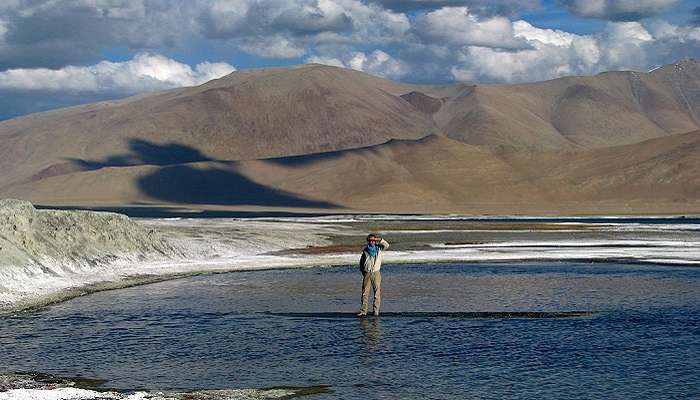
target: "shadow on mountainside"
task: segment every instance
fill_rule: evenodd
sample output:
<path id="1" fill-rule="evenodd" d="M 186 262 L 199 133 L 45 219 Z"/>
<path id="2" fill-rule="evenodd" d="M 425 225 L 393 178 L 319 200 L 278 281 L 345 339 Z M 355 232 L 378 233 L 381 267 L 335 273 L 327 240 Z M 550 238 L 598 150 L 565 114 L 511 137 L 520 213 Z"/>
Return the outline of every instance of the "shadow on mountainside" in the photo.
<path id="1" fill-rule="evenodd" d="M 197 149 L 183 145 L 171 143 L 162 145 L 138 139 L 131 139 L 129 143 L 130 153 L 111 156 L 103 160 L 92 160 L 70 159 L 84 170 L 96 170 L 108 167 L 154 166 L 160 167 L 138 178 L 137 183 L 142 192 L 150 197 L 167 202 L 187 204 L 239 205 L 287 207 L 339 208 L 337 204 L 309 199 L 255 182 L 237 171 L 238 162 L 216 160 L 205 156 Z M 207 164 L 192 165 L 197 162 L 207 162 Z"/>
<path id="2" fill-rule="evenodd" d="M 143 191 L 151 197 L 172 202 L 192 204 L 247 205 L 290 207 L 338 208 L 338 206 L 329 202 L 312 200 L 256 183 L 234 170 L 236 162 L 230 163 L 220 163 L 220 167 L 197 168 L 187 165 L 177 165 L 164 167 L 139 179 L 138 184 Z"/>
<path id="3" fill-rule="evenodd" d="M 281 166 L 296 167 L 314 164 L 315 163 L 340 158 L 348 153 L 359 149 L 352 149 L 350 150 L 339 150 L 317 153 L 302 155 L 289 156 L 269 158 L 264 159 L 264 161 L 276 164 Z"/>
<path id="4" fill-rule="evenodd" d="M 86 169 L 91 170 L 107 167 L 117 167 L 141 165 L 169 165 L 205 161 L 216 161 L 204 155 L 197 149 L 187 146 L 175 143 L 159 144 L 140 139 L 129 139 L 129 145 L 130 153 L 114 155 L 100 161 L 94 160 L 70 159 L 70 161 L 79 165 Z"/>
<path id="5" fill-rule="evenodd" d="M 267 158 L 263 161 L 283 166 L 293 167 L 304 166 L 326 161 L 337 160 L 346 156 L 365 152 L 365 154 L 381 154 L 382 149 L 391 149 L 391 146 L 400 145 L 420 145 L 437 140 L 445 140 L 444 136 L 434 133 L 428 133 L 424 136 L 416 139 L 401 139 L 393 138 L 374 144 L 337 150 L 315 153 L 298 155 Z"/>
<path id="6" fill-rule="evenodd" d="M 434 134 L 429 134 L 419 139 L 391 139 L 378 143 L 359 147 L 355 147 L 337 150 L 315 153 L 298 155 L 267 158 L 263 161 L 276 164 L 282 166 L 296 167 L 301 166 L 311 165 L 319 162 L 339 159 L 350 154 L 355 154 L 362 151 L 378 154 L 381 147 L 395 143 L 418 143 L 427 138 L 435 136 Z"/>

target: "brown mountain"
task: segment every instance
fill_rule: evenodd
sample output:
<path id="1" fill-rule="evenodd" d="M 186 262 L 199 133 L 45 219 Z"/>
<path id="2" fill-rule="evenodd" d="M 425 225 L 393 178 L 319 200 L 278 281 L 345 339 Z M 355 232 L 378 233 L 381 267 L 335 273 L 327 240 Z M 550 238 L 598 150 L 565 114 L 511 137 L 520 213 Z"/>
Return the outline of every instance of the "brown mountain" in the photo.
<path id="1" fill-rule="evenodd" d="M 632 143 L 651 138 L 686 132 L 700 128 L 700 64 L 694 60 L 688 60 L 658 69 L 650 73 L 626 72 L 610 72 L 591 77 L 570 77 L 535 83 L 515 85 L 482 85 L 464 88 L 450 99 L 435 117 L 441 130 L 449 137 L 472 144 L 499 144 L 535 148 L 589 148 Z"/>
<path id="2" fill-rule="evenodd" d="M 197 87 L 180 89 L 36 114 L 0 123 L 0 167 L 5 175 L 0 184 L 46 169 L 49 174 L 75 169 L 75 165 L 65 164 L 70 160 L 103 160 L 107 164 L 118 166 L 140 164 L 168 164 L 201 160 L 209 158 L 233 160 L 309 153 L 359 147 L 380 143 L 392 138 L 418 138 L 435 131 L 432 121 L 397 95 L 410 89 L 403 85 L 354 71 L 316 65 L 237 72 Z M 146 142 L 160 145 L 171 144 L 171 148 L 143 148 Z"/>
<path id="3" fill-rule="evenodd" d="M 127 204 L 184 205 L 199 207 L 273 207 L 330 210 L 425 212 L 571 213 L 580 212 L 683 212 L 700 210 L 700 130 L 700 65 L 691 59 L 647 73 L 613 72 L 591 77 L 573 77 L 522 85 L 459 85 L 439 87 L 408 85 L 385 80 L 359 72 L 319 65 L 241 71 L 203 85 L 32 115 L 0 123 L 0 197 L 18 197 L 46 204 L 118 206 Z"/>

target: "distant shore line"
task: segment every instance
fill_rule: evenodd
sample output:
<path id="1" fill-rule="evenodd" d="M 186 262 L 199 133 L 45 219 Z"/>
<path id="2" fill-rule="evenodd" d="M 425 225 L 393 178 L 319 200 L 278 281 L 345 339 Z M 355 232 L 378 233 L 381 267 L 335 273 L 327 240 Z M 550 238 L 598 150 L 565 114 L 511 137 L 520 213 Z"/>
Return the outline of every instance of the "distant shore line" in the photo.
<path id="1" fill-rule="evenodd" d="M 617 220 L 632 219 L 700 219 L 700 211 L 674 212 L 631 212 L 627 213 L 611 212 L 553 213 L 549 214 L 529 213 L 451 213 L 447 212 L 431 213 L 398 213 L 376 212 L 349 210 L 340 210 L 333 212 L 315 210 L 311 211 L 301 210 L 250 210 L 206 209 L 169 206 L 103 206 L 35 204 L 36 209 L 45 209 L 87 211 L 103 211 L 124 214 L 132 218 L 276 218 L 348 216 L 359 217 L 415 217 L 422 220 L 429 218 L 436 219 L 454 217 L 463 220 L 510 220 L 517 221 L 526 220 L 547 221 L 554 220 L 565 222 L 569 220 L 592 219 Z"/>

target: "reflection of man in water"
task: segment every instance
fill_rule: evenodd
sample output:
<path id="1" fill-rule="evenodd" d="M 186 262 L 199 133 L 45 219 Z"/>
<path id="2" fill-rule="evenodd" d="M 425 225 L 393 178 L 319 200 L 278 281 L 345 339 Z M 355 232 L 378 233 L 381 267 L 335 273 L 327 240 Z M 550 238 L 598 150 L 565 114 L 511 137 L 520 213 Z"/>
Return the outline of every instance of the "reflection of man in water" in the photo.
<path id="1" fill-rule="evenodd" d="M 369 319 L 367 318 L 360 318 L 361 329 L 362 333 L 362 339 L 368 350 L 373 351 L 377 351 L 381 349 L 381 343 L 383 332 L 380 323 L 380 319 L 378 318 Z"/>
<path id="2" fill-rule="evenodd" d="M 367 312 L 369 296 L 369 287 L 372 286 L 374 292 L 373 309 L 373 314 L 378 317 L 381 300 L 381 275 L 380 271 L 382 260 L 384 250 L 388 249 L 389 243 L 376 234 L 371 233 L 367 237 L 367 245 L 363 248 L 362 255 L 360 259 L 359 267 L 362 273 L 363 277 L 361 301 L 361 307 L 358 316 L 365 316 Z"/>

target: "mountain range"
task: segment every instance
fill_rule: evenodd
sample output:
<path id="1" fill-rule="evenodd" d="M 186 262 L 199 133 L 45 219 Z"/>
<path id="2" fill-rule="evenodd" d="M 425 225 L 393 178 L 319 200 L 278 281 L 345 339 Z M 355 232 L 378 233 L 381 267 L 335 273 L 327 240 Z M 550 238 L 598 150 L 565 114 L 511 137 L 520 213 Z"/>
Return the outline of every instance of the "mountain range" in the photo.
<path id="1" fill-rule="evenodd" d="M 700 213 L 700 64 L 691 58 L 646 73 L 625 71 L 523 84 L 462 84 L 434 86 L 399 83 L 352 70 L 316 64 L 239 71 L 201 85 L 34 114 L 0 122 L 0 197 L 22 198 L 39 204 L 90 207 L 144 206 L 208 209 L 263 209 L 338 212 L 553 214 L 628 213 Z"/>

